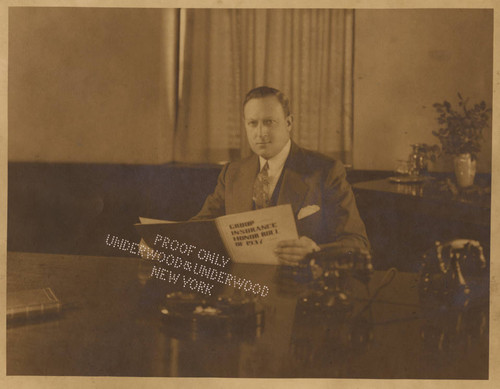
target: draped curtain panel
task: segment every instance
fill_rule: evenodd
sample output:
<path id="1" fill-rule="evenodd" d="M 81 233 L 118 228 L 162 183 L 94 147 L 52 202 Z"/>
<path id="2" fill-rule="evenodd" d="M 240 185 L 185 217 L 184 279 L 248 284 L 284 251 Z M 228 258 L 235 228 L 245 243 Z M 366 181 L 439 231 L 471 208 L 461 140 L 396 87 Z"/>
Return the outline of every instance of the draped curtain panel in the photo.
<path id="1" fill-rule="evenodd" d="M 180 13 L 180 9 L 162 9 L 162 38 L 161 60 L 163 63 L 164 72 L 160 73 L 160 100 L 164 108 L 161 112 L 159 120 L 164 125 L 165 131 L 160 131 L 159 142 L 159 150 L 163 150 L 158 157 L 158 162 L 163 163 L 170 162 L 175 158 L 173 144 L 174 144 L 176 120 L 178 104 L 177 93 L 178 95 L 179 64 L 178 60 L 179 56 L 179 43 L 180 38 L 179 33 Z"/>
<path id="2" fill-rule="evenodd" d="M 242 102 L 247 90 L 260 85 L 268 85 L 279 89 L 289 96 L 294 117 L 293 139 L 302 146 L 342 159 L 347 164 L 351 164 L 352 140 L 352 88 L 353 10 L 222 10 L 196 9 L 183 11 L 184 38 L 180 64 L 182 71 L 175 149 L 175 160 L 185 162 L 220 162 L 244 157 L 250 153 L 242 120 Z"/>

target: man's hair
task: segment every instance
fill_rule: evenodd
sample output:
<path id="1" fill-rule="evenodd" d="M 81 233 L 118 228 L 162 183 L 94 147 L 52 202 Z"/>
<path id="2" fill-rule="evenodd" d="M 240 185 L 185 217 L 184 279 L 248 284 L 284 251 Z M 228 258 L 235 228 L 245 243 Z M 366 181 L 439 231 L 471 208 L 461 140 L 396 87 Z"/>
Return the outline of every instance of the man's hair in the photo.
<path id="1" fill-rule="evenodd" d="M 290 115 L 289 99 L 280 91 L 274 88 L 266 86 L 261 86 L 253 89 L 249 91 L 245 97 L 243 104 L 243 109 L 249 100 L 255 99 L 262 98 L 269 96 L 275 96 L 280 103 L 283 109 L 286 118 Z"/>

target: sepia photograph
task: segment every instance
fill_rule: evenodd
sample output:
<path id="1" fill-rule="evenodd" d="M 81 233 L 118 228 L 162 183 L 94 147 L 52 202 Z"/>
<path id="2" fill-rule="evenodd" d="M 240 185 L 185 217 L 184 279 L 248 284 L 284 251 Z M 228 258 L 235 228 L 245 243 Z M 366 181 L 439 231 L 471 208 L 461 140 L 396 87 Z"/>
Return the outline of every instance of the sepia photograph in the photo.
<path id="1" fill-rule="evenodd" d="M 7 65 L 6 272 L 5 374 L 8 378 L 77 377 L 156 377 L 167 386 L 174 377 L 230 379 L 306 379 L 310 385 L 318 379 L 350 379 L 352 384 L 377 380 L 451 381 L 468 385 L 489 383 L 493 376 L 490 277 L 491 269 L 494 75 L 494 7 L 408 8 L 352 8 L 322 7 L 217 5 L 210 8 L 176 4 L 98 6 L 74 4 L 51 6 L 11 4 L 5 8 Z"/>

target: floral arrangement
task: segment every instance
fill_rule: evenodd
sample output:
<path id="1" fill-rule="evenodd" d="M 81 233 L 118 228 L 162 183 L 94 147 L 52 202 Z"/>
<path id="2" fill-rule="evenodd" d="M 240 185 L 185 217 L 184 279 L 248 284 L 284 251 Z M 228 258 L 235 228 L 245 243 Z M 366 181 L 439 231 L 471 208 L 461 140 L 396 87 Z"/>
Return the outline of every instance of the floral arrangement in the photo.
<path id="1" fill-rule="evenodd" d="M 467 104 L 469 99 L 464 100 L 459 92 L 458 94 L 459 102 L 459 110 L 454 110 L 448 101 L 432 104 L 439 115 L 437 119 L 439 124 L 442 126 L 438 131 L 431 132 L 441 141 L 443 152 L 448 154 L 455 155 L 470 153 L 472 160 L 477 159 L 477 154 L 481 149 L 481 142 L 484 138 L 482 132 L 488 125 L 491 109 L 487 107 L 484 101 L 469 107 Z"/>

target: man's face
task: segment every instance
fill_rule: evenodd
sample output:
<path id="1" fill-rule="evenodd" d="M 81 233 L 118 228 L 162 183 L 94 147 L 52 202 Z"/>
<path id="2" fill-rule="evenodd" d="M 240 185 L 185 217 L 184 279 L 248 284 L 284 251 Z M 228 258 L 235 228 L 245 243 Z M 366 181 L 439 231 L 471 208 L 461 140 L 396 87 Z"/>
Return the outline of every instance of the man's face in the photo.
<path id="1" fill-rule="evenodd" d="M 278 154 L 289 140 L 292 123 L 292 116 L 285 117 L 283 109 L 278 99 L 274 96 L 267 96 L 263 98 L 252 99 L 247 102 L 244 108 L 244 116 L 245 126 L 249 143 L 252 150 L 258 155 L 266 159 L 269 159 Z"/>

